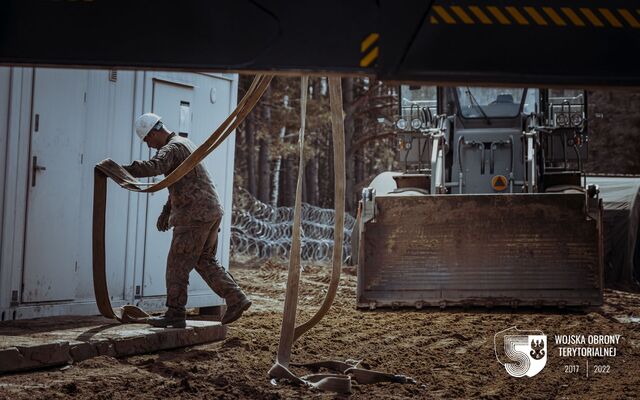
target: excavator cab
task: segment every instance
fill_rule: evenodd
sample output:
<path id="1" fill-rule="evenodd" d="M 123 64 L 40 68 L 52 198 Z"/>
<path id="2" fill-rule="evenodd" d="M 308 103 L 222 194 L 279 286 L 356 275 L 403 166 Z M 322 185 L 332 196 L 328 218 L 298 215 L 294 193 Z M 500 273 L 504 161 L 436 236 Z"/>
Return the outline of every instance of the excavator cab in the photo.
<path id="1" fill-rule="evenodd" d="M 602 203 L 596 186 L 585 186 L 583 166 L 587 153 L 586 96 L 584 92 L 541 89 L 466 87 L 442 88 L 420 88 L 402 86 L 400 90 L 402 102 L 395 122 L 398 163 L 402 169 L 379 174 L 362 193 L 352 247 L 358 267 L 357 303 L 359 307 L 410 306 L 420 308 L 424 306 L 474 305 L 579 306 L 601 304 L 603 284 L 602 239 Z"/>

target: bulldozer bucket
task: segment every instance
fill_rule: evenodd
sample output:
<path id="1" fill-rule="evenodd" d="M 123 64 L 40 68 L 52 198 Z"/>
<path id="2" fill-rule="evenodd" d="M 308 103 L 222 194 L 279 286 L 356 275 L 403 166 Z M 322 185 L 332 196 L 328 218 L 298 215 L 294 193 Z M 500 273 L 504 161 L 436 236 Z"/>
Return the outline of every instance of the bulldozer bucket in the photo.
<path id="1" fill-rule="evenodd" d="M 420 308 L 424 306 L 582 306 L 602 304 L 603 277 L 602 246 L 602 205 L 601 200 L 588 198 L 584 193 L 545 193 L 541 194 L 512 194 L 381 196 L 375 198 L 375 215 L 373 219 L 360 224 L 358 258 L 357 306 L 362 308 L 409 306 Z"/>

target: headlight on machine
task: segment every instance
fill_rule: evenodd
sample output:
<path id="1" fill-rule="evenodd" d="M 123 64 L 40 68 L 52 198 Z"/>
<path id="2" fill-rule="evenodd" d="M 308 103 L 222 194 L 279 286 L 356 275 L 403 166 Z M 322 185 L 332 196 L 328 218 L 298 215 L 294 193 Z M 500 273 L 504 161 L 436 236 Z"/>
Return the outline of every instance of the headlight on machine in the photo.
<path id="1" fill-rule="evenodd" d="M 557 125 L 561 126 L 565 126 L 569 125 L 569 118 L 567 114 L 563 113 L 560 113 L 556 115 L 556 121 Z"/>
<path id="2" fill-rule="evenodd" d="M 583 123 L 583 119 L 582 115 L 578 114 L 573 114 L 571 117 L 571 122 L 574 126 L 578 126 Z"/>

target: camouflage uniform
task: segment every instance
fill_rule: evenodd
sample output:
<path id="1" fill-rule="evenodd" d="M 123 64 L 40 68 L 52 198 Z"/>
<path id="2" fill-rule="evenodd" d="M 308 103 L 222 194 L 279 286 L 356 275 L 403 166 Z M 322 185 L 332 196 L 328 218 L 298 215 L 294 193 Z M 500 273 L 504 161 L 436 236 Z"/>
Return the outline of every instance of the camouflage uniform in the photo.
<path id="1" fill-rule="evenodd" d="M 233 304 L 244 299 L 245 295 L 233 279 L 219 264 L 216 258 L 217 240 L 218 232 L 223 213 L 215 188 L 209 175 L 201 162 L 191 171 L 177 182 L 169 187 L 169 199 L 163 210 L 163 214 L 169 213 L 169 225 L 174 227 L 171 247 L 168 255 L 166 272 L 167 306 L 171 312 L 184 313 L 187 300 L 187 289 L 190 271 L 195 267 L 197 271 L 214 292 L 226 300 L 227 304 Z M 137 161 L 122 167 L 135 177 L 148 177 L 163 174 L 167 176 L 195 150 L 196 146 L 189 140 L 173 133 L 169 136 L 167 144 L 163 146 L 153 158 L 147 161 Z"/>

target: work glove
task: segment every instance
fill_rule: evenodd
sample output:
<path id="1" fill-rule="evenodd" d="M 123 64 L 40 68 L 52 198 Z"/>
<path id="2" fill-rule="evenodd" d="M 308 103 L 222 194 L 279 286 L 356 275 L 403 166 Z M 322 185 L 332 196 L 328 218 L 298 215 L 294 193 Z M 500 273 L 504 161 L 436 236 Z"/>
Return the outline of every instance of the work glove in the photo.
<path id="1" fill-rule="evenodd" d="M 157 221 L 157 227 L 158 231 L 163 232 L 167 231 L 170 227 L 169 222 L 170 213 L 171 209 L 167 203 L 163 208 L 163 209 Z"/>

